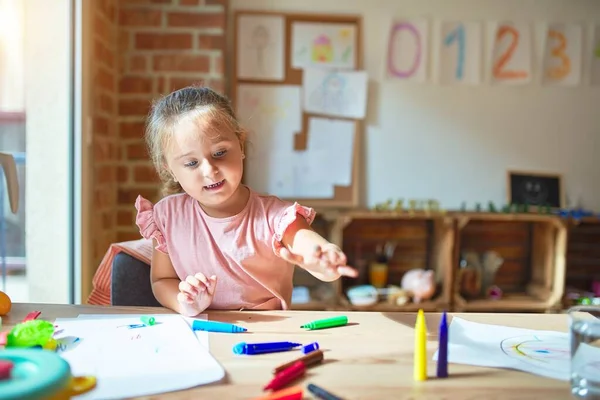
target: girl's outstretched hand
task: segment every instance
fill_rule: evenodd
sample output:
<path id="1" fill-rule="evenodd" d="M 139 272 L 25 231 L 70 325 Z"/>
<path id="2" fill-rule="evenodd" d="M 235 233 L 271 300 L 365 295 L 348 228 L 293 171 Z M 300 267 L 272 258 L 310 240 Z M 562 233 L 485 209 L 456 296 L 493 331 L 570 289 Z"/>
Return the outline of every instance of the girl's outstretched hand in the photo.
<path id="1" fill-rule="evenodd" d="M 188 316 L 194 316 L 208 308 L 212 302 L 215 291 L 217 281 L 217 277 L 213 275 L 209 279 L 203 273 L 198 273 L 196 274 L 187 276 L 186 280 L 180 282 L 179 287 L 179 292 L 177 296 L 177 300 L 181 305 L 186 314 L 191 314 Z"/>
<path id="2" fill-rule="evenodd" d="M 352 267 L 347 265 L 347 257 L 337 245 L 329 243 L 322 246 L 316 246 L 313 252 L 305 255 L 293 253 L 285 247 L 280 250 L 281 257 L 290 263 L 295 264 L 309 270 L 321 270 L 326 278 L 335 278 L 340 276 L 357 277 L 359 272 Z"/>

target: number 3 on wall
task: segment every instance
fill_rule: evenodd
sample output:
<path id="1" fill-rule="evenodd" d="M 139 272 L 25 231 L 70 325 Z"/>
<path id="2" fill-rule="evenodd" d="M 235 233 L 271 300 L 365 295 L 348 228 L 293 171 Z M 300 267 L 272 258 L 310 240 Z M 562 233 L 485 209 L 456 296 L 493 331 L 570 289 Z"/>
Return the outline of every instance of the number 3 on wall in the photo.
<path id="1" fill-rule="evenodd" d="M 560 65 L 548 68 L 546 72 L 549 77 L 555 80 L 559 80 L 563 79 L 569 75 L 571 71 L 571 60 L 565 52 L 567 48 L 567 40 L 565 36 L 562 32 L 554 30 L 548 30 L 548 40 L 554 39 L 559 43 L 551 51 L 551 55 L 560 59 Z"/>
<path id="2" fill-rule="evenodd" d="M 513 27 L 509 26 L 501 26 L 496 35 L 496 44 L 502 41 L 505 36 L 509 35 L 511 39 L 510 45 L 508 47 L 498 58 L 494 63 L 493 68 L 493 74 L 496 79 L 501 79 L 505 80 L 512 79 L 524 79 L 528 77 L 528 72 L 524 70 L 514 70 L 506 69 L 506 64 L 508 64 L 512 58 L 517 48 L 519 41 L 519 31 Z"/>

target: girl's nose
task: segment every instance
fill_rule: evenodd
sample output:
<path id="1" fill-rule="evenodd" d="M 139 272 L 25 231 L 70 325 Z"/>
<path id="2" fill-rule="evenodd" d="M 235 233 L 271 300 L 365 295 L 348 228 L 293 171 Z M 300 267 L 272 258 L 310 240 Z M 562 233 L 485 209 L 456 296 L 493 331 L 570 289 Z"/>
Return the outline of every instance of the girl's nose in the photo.
<path id="1" fill-rule="evenodd" d="M 215 166 L 208 160 L 204 160 L 202 163 L 201 167 L 201 171 L 204 177 L 208 178 L 212 178 L 217 175 L 217 170 Z"/>

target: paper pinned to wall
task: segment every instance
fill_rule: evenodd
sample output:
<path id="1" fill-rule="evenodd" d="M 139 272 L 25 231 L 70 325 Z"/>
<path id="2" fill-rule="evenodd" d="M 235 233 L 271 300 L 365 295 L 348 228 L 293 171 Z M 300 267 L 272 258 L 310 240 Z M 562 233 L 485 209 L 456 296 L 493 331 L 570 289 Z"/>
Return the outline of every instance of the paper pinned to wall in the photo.
<path id="1" fill-rule="evenodd" d="M 337 117 L 341 117 L 361 119 L 365 118 L 366 111 L 368 84 L 368 77 L 366 71 L 344 71 L 330 70 L 319 68 L 305 68 L 303 76 L 303 108 L 307 112 Z"/>
<path id="2" fill-rule="evenodd" d="M 482 68 L 482 24 L 478 22 L 457 22 L 443 21 L 441 29 L 439 75 L 441 84 L 478 84 L 481 82 Z"/>
<path id="3" fill-rule="evenodd" d="M 285 77 L 285 20 L 283 16 L 277 15 L 240 15 L 237 34 L 237 75 L 239 79 L 253 79 L 282 81 Z"/>
<path id="4" fill-rule="evenodd" d="M 493 38 L 491 72 L 493 82 L 507 84 L 523 84 L 531 82 L 532 72 L 532 34 L 530 25 L 526 23 L 509 22 L 498 23 L 494 31 Z"/>
<path id="5" fill-rule="evenodd" d="M 334 23 L 293 22 L 292 27 L 292 47 L 290 53 L 292 67 L 299 69 L 314 66 L 325 68 L 347 69 L 351 70 L 356 68 L 356 28 L 354 24 Z"/>
<path id="6" fill-rule="evenodd" d="M 324 163 L 320 167 L 320 173 L 325 176 L 332 185 L 347 186 L 351 184 L 352 180 L 352 176 L 355 124 L 353 121 L 312 117 L 309 122 L 307 150 L 315 154 L 322 149 L 326 151 L 327 157 L 316 159 Z"/>
<path id="7" fill-rule="evenodd" d="M 101 398 L 106 399 L 117 399 L 149 395 L 185 389 L 221 380 L 225 373 L 221 365 L 213 358 L 208 349 L 199 342 L 188 324 L 180 315 L 162 315 L 156 316 L 157 323 L 152 326 L 137 327 L 140 323 L 139 317 L 125 317 L 121 315 L 114 318 L 86 318 L 56 319 L 56 323 L 62 331 L 58 337 L 75 337 L 80 338 L 78 345 L 70 350 L 58 353 L 70 364 L 73 375 L 94 375 L 97 379 L 96 389 L 77 397 L 79 399 Z"/>
<path id="8" fill-rule="evenodd" d="M 461 318 L 453 317 L 448 330 L 448 363 L 454 363 L 490 367 L 514 369 L 550 378 L 566 381 L 570 378 L 570 343 L 568 334 L 560 332 L 536 330 L 471 322 Z M 432 359 L 437 360 L 437 351 Z"/>
<path id="9" fill-rule="evenodd" d="M 386 69 L 387 73 L 386 76 L 393 79 L 422 83 L 427 81 L 427 76 L 429 45 L 429 21 L 425 19 L 406 19 L 393 22 L 388 35 Z"/>
<path id="10" fill-rule="evenodd" d="M 591 60 L 591 85 L 600 85 L 600 24 L 594 25 L 593 42 Z"/>
<path id="11" fill-rule="evenodd" d="M 564 85 L 577 85 L 581 82 L 582 68 L 581 62 L 583 49 L 582 44 L 583 30 L 580 25 L 574 24 L 553 23 L 549 25 L 546 33 L 542 73 L 542 80 L 545 84 Z"/>

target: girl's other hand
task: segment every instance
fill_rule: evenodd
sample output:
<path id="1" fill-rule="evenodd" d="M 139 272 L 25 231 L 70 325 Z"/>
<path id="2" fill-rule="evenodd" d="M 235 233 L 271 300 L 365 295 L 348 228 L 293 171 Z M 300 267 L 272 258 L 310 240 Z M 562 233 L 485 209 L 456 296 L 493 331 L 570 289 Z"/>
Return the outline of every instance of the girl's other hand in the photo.
<path id="1" fill-rule="evenodd" d="M 309 270 L 321 269 L 322 273 L 328 278 L 335 278 L 341 276 L 353 277 L 354 278 L 358 276 L 358 271 L 352 267 L 347 265 L 347 257 L 339 247 L 331 243 L 321 246 L 316 246 L 314 250 L 311 254 L 304 255 L 292 253 L 289 249 L 285 248 L 281 249 L 280 254 L 282 258 L 289 262 L 300 266 Z"/>
<path id="2" fill-rule="evenodd" d="M 187 310 L 194 315 L 206 309 L 212 302 L 215 291 L 217 281 L 217 277 L 213 275 L 209 279 L 203 273 L 196 273 L 198 274 L 188 276 L 185 280 L 180 282 L 179 287 L 179 292 L 177 296 L 178 302 Z"/>

